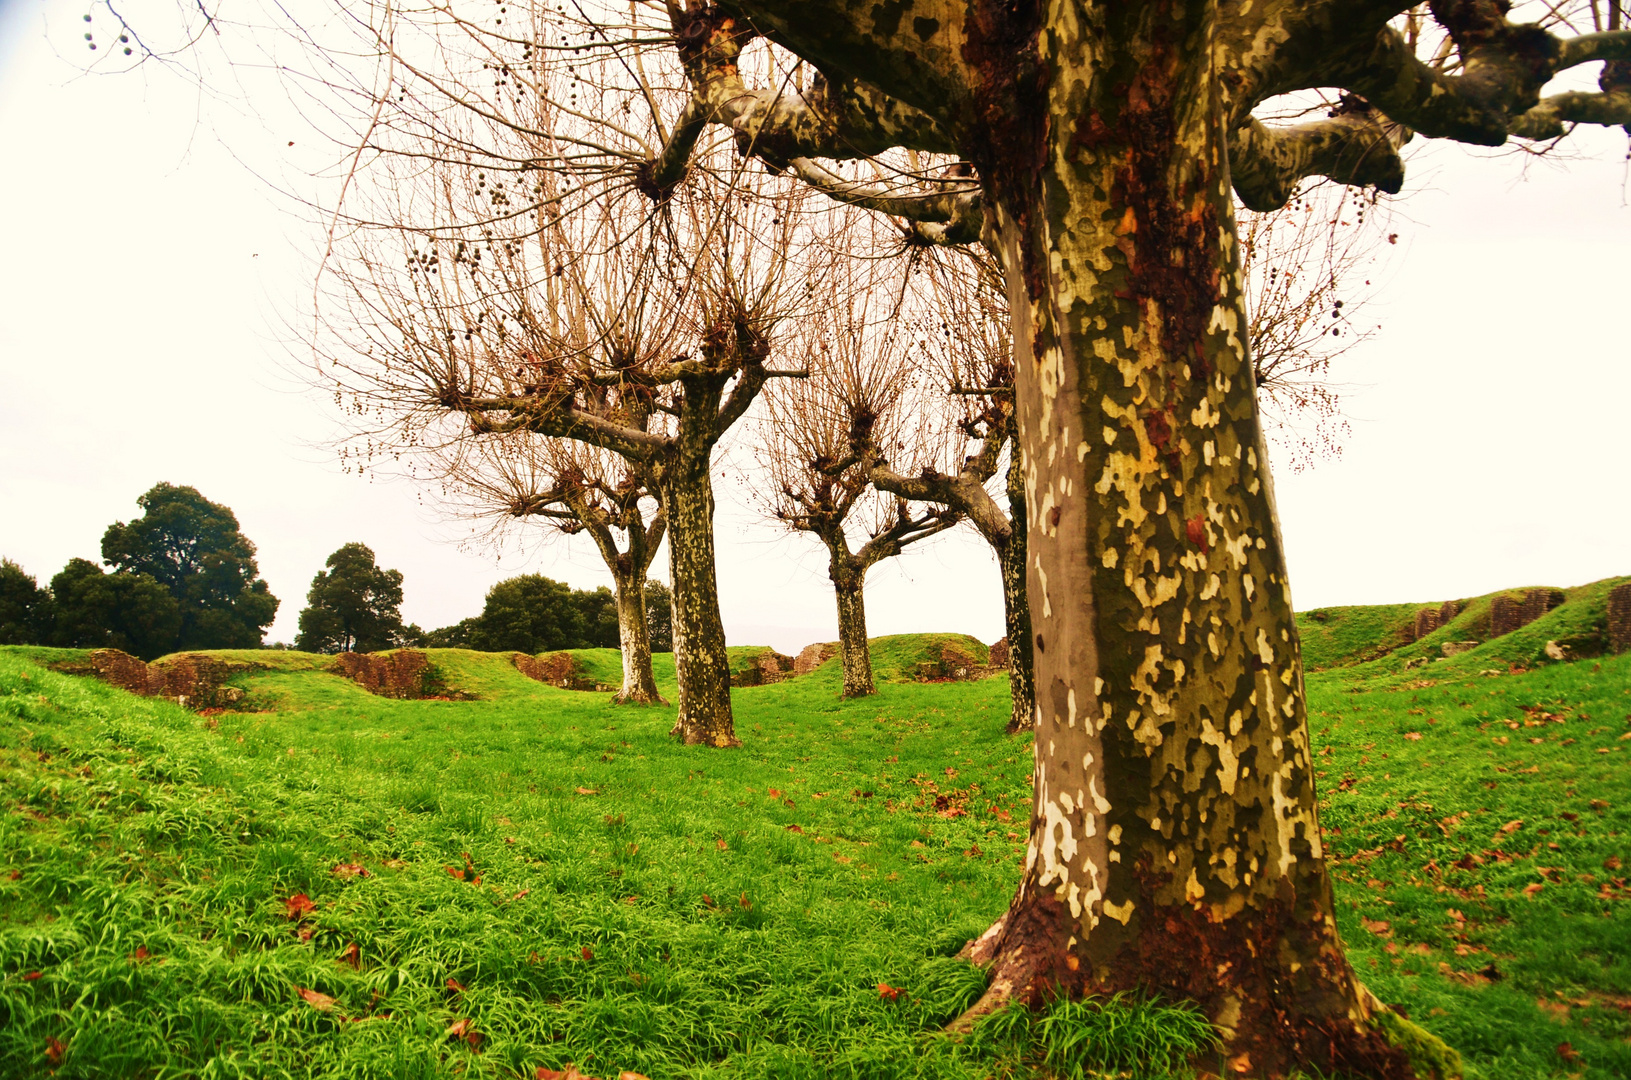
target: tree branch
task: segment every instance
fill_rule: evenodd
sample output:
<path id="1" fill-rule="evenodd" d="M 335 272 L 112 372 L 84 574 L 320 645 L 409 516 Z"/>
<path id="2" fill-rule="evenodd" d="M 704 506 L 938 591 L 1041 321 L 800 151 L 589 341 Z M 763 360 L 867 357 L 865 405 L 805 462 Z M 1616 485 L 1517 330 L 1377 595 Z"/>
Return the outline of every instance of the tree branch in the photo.
<path id="1" fill-rule="evenodd" d="M 1290 199 L 1300 182 L 1310 176 L 1323 176 L 1349 186 L 1373 186 L 1391 195 L 1401 190 L 1405 170 L 1397 149 L 1409 131 L 1386 123 L 1369 107 L 1359 107 L 1322 121 L 1285 128 L 1271 128 L 1254 119 L 1232 132 L 1230 167 L 1235 191 L 1249 209 L 1260 212 L 1278 209 Z"/>

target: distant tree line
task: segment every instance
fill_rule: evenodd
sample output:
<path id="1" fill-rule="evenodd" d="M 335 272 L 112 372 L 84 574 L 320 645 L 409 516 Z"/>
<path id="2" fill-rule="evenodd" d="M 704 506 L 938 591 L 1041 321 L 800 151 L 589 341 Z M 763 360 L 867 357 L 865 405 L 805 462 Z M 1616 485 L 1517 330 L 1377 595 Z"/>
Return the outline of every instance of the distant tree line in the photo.
<path id="1" fill-rule="evenodd" d="M 258 647 L 280 604 L 258 572 L 254 545 L 243 535 L 233 511 L 202 496 L 195 488 L 160 483 L 136 500 L 145 514 L 129 523 L 117 522 L 107 529 L 100 543 L 104 566 L 76 557 L 43 588 L 15 562 L 0 560 L 0 644 L 39 644 L 66 647 L 117 648 L 146 659 L 181 650 Z"/>

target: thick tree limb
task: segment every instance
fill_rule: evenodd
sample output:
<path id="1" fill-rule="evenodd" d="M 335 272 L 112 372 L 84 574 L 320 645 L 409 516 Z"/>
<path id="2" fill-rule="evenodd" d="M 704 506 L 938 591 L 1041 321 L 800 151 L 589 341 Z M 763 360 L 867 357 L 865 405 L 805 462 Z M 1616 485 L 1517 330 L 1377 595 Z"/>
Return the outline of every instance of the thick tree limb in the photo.
<path id="1" fill-rule="evenodd" d="M 1332 118 L 1293 127 L 1271 128 L 1253 119 L 1235 131 L 1231 143 L 1231 174 L 1236 194 L 1253 211 L 1269 211 L 1285 205 L 1301 181 L 1310 176 L 1320 175 L 1350 186 L 1372 186 L 1392 195 L 1401 189 L 1405 173 L 1395 140 L 1409 132 L 1387 125 L 1369 108 L 1348 111 Z"/>
<path id="2" fill-rule="evenodd" d="M 1513 135 L 1529 139 L 1549 139 L 1559 137 L 1566 133 L 1566 124 L 1583 123 L 1606 125 L 1631 125 L 1631 91 L 1620 90 L 1608 93 L 1570 92 L 1546 97 L 1537 105 L 1515 119 L 1509 129 Z"/>

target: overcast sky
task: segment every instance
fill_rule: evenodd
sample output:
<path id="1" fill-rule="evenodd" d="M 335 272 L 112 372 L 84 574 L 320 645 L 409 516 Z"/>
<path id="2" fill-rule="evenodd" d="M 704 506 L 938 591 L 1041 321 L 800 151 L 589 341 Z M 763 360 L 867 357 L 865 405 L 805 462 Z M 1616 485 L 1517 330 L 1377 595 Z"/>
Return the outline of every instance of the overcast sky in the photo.
<path id="1" fill-rule="evenodd" d="M 235 511 L 282 606 L 270 637 L 289 641 L 311 577 L 339 544 L 361 540 L 405 576 L 404 617 L 430 629 L 476 613 L 489 586 L 514 572 L 540 572 L 582 587 L 611 583 L 589 548 L 544 541 L 504 556 L 460 546 L 461 526 L 440 520 L 411 487 L 344 476 L 325 441 L 334 435 L 321 403 L 300 387 L 288 328 L 308 291 L 309 229 L 289 204 L 243 162 L 264 171 L 300 133 L 273 108 L 227 108 L 166 74 L 83 77 L 80 3 L 0 0 L 0 205 L 8 209 L 0 271 L 0 552 L 45 582 L 72 556 L 97 558 L 103 529 L 139 514 L 134 499 L 158 481 L 192 485 Z M 1300 474 L 1278 470 L 1277 489 L 1297 607 L 1436 600 L 1532 583 L 1567 586 L 1631 571 L 1631 503 L 1622 472 L 1631 442 L 1631 372 L 1624 265 L 1631 238 L 1623 133 L 1579 139 L 1580 159 L 1561 166 L 1438 145 L 1413 152 L 1408 193 L 1395 210 L 1400 241 L 1376 276 L 1378 294 L 1357 319 L 1381 329 L 1339 364 L 1352 431 L 1341 458 Z M 730 643 L 796 647 L 837 636 L 824 560 L 814 545 L 761 523 L 722 485 L 719 527 L 721 594 Z M 952 537 L 874 570 L 867 597 L 872 633 L 958 629 L 990 641 L 1003 634 L 996 566 L 973 535 Z"/>

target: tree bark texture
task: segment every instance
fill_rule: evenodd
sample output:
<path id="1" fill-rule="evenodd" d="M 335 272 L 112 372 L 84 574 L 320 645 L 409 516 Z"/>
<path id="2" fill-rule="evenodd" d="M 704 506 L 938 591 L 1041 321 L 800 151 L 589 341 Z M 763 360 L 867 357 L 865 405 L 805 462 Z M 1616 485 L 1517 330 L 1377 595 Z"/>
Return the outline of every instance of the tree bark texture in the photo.
<path id="1" fill-rule="evenodd" d="M 842 696 L 846 698 L 866 696 L 876 693 L 868 641 L 864 599 L 864 567 L 859 573 L 834 567 L 831 571 L 837 606 L 843 681 Z"/>
<path id="2" fill-rule="evenodd" d="M 1051 983 L 1081 994 L 1133 990 L 1198 1001 L 1222 1031 L 1240 1072 L 1280 1075 L 1303 1063 L 1379 1076 L 1412 1076 L 1408 1059 L 1369 1024 L 1368 998 L 1353 977 L 1336 932 L 1315 804 L 1298 644 L 1249 364 L 1224 127 L 1208 61 L 1211 7 L 1049 5 L 1043 34 L 1022 33 L 1027 48 L 993 51 L 985 68 L 991 106 L 1014 111 L 979 160 L 993 203 L 992 239 L 1008 277 L 1016 340 L 1016 400 L 1026 476 L 1027 549 L 1037 695 L 1035 797 L 1024 875 L 1008 915 L 972 948 L 995 967 L 990 997 L 1036 993 Z"/>
<path id="3" fill-rule="evenodd" d="M 664 466 L 659 483 L 668 528 L 673 606 L 674 652 L 678 685 L 678 712 L 673 732 L 685 742 L 721 748 L 740 746 L 733 725 L 726 645 L 718 599 L 713 523 L 715 505 L 709 469 L 711 442 L 697 453 L 676 452 Z"/>
<path id="4" fill-rule="evenodd" d="M 1036 722 L 1034 679 L 1034 642 L 1027 586 L 1027 532 L 1025 514 L 1025 478 L 1022 455 L 1017 438 L 1012 442 L 1010 464 L 1006 475 L 1011 523 L 1011 535 L 996 549 L 1002 578 L 1006 634 L 1009 647 L 1009 666 L 1011 715 L 1007 730 L 1010 734 L 1032 729 Z"/>
<path id="5" fill-rule="evenodd" d="M 618 703 L 645 704 L 661 703 L 662 699 L 655 682 L 644 598 L 645 571 L 635 569 L 635 561 L 624 556 L 628 566 L 618 566 L 616 576 L 616 595 L 623 676 L 622 686 L 615 699 Z"/>

